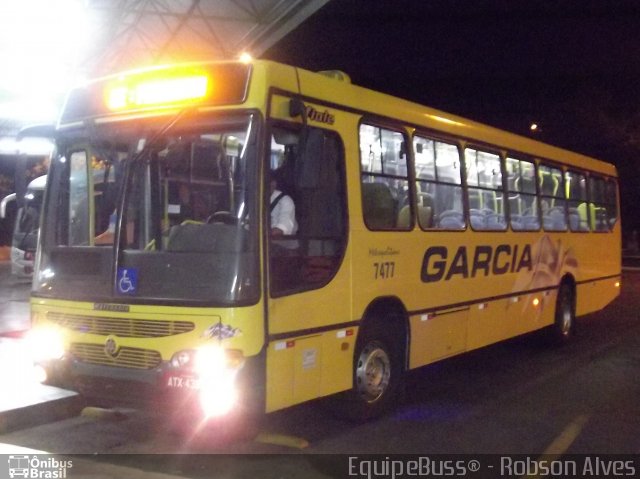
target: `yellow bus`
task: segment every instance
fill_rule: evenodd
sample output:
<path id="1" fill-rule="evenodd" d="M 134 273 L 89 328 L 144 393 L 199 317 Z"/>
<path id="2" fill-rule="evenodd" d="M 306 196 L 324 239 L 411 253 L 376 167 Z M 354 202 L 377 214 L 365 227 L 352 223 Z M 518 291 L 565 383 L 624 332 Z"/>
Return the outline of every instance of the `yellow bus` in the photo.
<path id="1" fill-rule="evenodd" d="M 545 327 L 557 342 L 567 341 L 574 333 L 575 317 L 599 310 L 618 296 L 621 277 L 619 209 L 615 166 L 597 160 L 354 85 L 346 74 L 337 71 L 315 73 L 278 63 L 257 61 L 192 63 L 137 70 L 92 81 L 70 93 L 56 129 L 56 147 L 48 177 L 32 293 L 32 335 L 40 372 L 48 382 L 72 388 L 102 403 L 149 403 L 207 418 L 250 411 L 271 412 L 317 398 L 335 395 L 343 412 L 361 419 L 387 411 L 401 390 L 406 371 Z M 296 234 L 271 235 L 270 178 L 273 173 L 295 206 Z"/>

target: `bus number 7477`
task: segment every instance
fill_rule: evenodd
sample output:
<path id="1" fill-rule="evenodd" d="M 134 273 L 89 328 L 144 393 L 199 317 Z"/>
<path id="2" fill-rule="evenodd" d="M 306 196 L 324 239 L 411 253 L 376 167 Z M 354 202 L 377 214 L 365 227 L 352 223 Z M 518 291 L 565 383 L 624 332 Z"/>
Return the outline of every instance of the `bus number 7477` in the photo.
<path id="1" fill-rule="evenodd" d="M 388 279 L 394 276 L 395 262 L 381 262 L 379 263 L 377 262 L 373 264 L 375 272 L 374 279 Z"/>

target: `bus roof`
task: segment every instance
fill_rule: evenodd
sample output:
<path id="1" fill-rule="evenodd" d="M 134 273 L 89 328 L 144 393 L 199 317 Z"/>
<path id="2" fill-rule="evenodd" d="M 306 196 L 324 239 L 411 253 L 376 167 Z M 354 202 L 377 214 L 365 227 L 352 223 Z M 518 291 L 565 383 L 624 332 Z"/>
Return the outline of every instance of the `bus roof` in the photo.
<path id="1" fill-rule="evenodd" d="M 588 169 L 614 176 L 617 172 L 614 165 L 577 153 L 393 96 L 352 84 L 348 76 L 340 72 L 314 72 L 266 60 L 255 60 L 251 62 L 205 62 L 158 66 L 121 73 L 98 79 L 72 91 L 68 98 L 61 116 L 60 124 L 77 122 L 87 118 L 113 116 L 168 113 L 187 106 L 204 107 L 218 106 L 224 108 L 241 104 L 245 107 L 262 107 L 266 104 L 268 91 L 272 87 L 282 91 L 301 95 L 304 101 L 323 104 L 328 108 L 345 109 L 367 116 L 390 120 L 425 133 L 434 133 L 476 144 L 506 150 L 515 156 L 522 154 Z M 167 87 L 163 91 L 159 84 L 164 81 Z M 168 94 L 166 101 L 161 100 L 163 94 Z M 175 92 L 182 92 L 178 99 Z"/>
<path id="2" fill-rule="evenodd" d="M 390 119 L 425 132 L 434 132 L 460 139 L 480 145 L 488 145 L 506 150 L 515 155 L 519 153 L 581 167 L 616 176 L 616 170 L 614 165 L 588 156 L 560 148 L 529 138 L 406 100 L 352 84 L 347 80 L 340 81 L 339 75 L 329 75 L 298 69 L 302 95 L 353 109 L 374 116 Z"/>

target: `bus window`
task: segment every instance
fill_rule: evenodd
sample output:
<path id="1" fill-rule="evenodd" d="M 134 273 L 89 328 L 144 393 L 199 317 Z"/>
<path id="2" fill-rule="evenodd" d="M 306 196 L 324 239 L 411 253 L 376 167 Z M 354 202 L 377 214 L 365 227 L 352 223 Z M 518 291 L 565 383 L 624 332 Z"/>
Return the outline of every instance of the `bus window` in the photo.
<path id="1" fill-rule="evenodd" d="M 230 120 L 179 124 L 164 134 L 146 153 L 145 157 L 133 164 L 125 189 L 125 204 L 121 226 L 122 267 L 148 274 L 147 280 L 137 285 L 136 294 L 168 298 L 184 298 L 220 302 L 239 301 L 254 297 L 257 290 L 257 256 L 255 243 L 258 215 L 254 206 L 258 190 L 255 175 L 255 142 L 251 136 L 251 119 L 247 117 Z"/>
<path id="2" fill-rule="evenodd" d="M 465 161 L 469 206 L 469 217 L 472 228 L 476 230 L 506 230 L 506 224 L 503 203 L 502 177 L 500 157 L 496 154 L 467 147 L 465 151 Z"/>
<path id="3" fill-rule="evenodd" d="M 90 148 L 73 149 L 66 157 L 62 156 L 58 160 L 62 166 L 60 172 L 65 194 L 56 199 L 57 203 L 59 220 L 55 225 L 55 241 L 58 246 L 92 246 L 100 244 L 112 244 L 113 240 L 112 224 L 109 224 L 116 207 L 115 199 L 116 189 L 114 185 L 115 171 L 110 161 L 98 158 Z"/>
<path id="4" fill-rule="evenodd" d="M 135 227 L 127 229 L 126 244 L 129 249 L 162 249 L 183 248 L 178 243 L 178 238 L 187 238 L 175 227 L 186 226 L 180 231 L 199 230 L 190 226 L 217 223 L 235 225 L 246 219 L 243 214 L 245 187 L 246 180 L 239 156 L 245 140 L 245 131 L 232 129 L 225 131 L 180 131 L 167 136 L 163 145 L 154 154 L 156 162 L 136 164 L 130 185 L 127 209 L 128 219 Z M 204 241 L 200 246 L 193 245 L 194 249 L 207 248 Z"/>
<path id="5" fill-rule="evenodd" d="M 89 214 L 89 192 L 88 171 L 89 165 L 86 151 L 77 151 L 72 153 L 70 157 L 69 194 L 68 215 L 69 219 L 68 228 L 68 245 L 73 246 L 89 245 L 91 236 Z"/>
<path id="6" fill-rule="evenodd" d="M 331 279 L 339 267 L 346 244 L 346 201 L 343 148 L 340 138 L 335 133 L 317 128 L 307 127 L 301 132 L 295 129 L 273 126 L 271 132 L 271 150 L 269 154 L 269 169 L 278 179 L 278 189 L 291 198 L 295 207 L 295 218 L 298 228 L 294 233 L 270 237 L 270 290 L 273 297 L 320 287 Z M 266 209 L 271 212 L 270 203 Z"/>
<path id="7" fill-rule="evenodd" d="M 610 229 L 613 229 L 613 227 L 617 221 L 618 217 L 617 200 L 617 182 L 613 179 L 609 178 L 606 180 L 605 193 L 605 200 L 607 207 L 607 217 Z"/>
<path id="8" fill-rule="evenodd" d="M 593 175 L 589 177 L 589 191 L 590 205 L 589 203 L 591 230 L 596 231 L 609 231 L 615 222 L 617 214 L 615 190 L 615 186 L 608 188 L 607 183 L 603 177 Z M 609 220 L 613 219 L 613 223 Z"/>
<path id="9" fill-rule="evenodd" d="M 538 199 L 536 193 L 535 170 L 535 166 L 533 162 L 516 159 L 511 157 L 507 157 L 506 162 L 507 182 L 510 220 L 511 228 L 517 231 L 534 231 L 540 228 Z"/>
<path id="10" fill-rule="evenodd" d="M 538 175 L 538 181 L 540 196 L 540 202 L 543 221 L 543 226 L 545 231 L 565 231 L 567 227 L 565 192 L 563 184 L 563 175 L 560 169 L 542 164 L 539 166 Z"/>
<path id="11" fill-rule="evenodd" d="M 465 228 L 462 200 L 462 191 L 460 169 L 460 159 L 458 149 L 456 145 L 419 136 L 415 136 L 414 140 L 415 168 L 418 216 L 420 226 L 424 229 L 456 229 L 460 230 Z"/>
<path id="12" fill-rule="evenodd" d="M 587 207 L 588 203 L 587 188 L 587 180 L 585 174 L 572 171 L 565 172 L 565 188 L 567 192 L 568 202 L 569 226 L 572 231 L 590 231 L 589 222 L 587 216 Z"/>
<path id="13" fill-rule="evenodd" d="M 376 230 L 409 229 L 413 228 L 409 188 L 407 161 L 405 149 L 406 142 L 402 133 L 371 125 L 363 124 L 360 128 L 360 145 L 362 196 L 364 221 L 369 229 Z"/>
<path id="14" fill-rule="evenodd" d="M 236 201 L 232 186 L 233 182 L 231 176 L 234 169 L 231 161 L 238 155 L 231 152 L 227 156 L 223 146 L 213 136 L 204 134 L 171 139 L 168 145 L 157 154 L 161 160 L 160 179 L 162 186 L 162 194 L 166 195 L 168 227 L 188 221 L 206 222 L 209 216 L 218 211 L 229 212 L 231 207 Z"/>

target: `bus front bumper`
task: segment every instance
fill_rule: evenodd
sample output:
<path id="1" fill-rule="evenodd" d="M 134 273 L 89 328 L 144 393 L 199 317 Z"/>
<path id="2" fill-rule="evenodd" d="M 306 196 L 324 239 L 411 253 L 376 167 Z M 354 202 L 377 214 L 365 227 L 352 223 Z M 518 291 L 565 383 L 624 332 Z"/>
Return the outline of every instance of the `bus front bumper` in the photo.
<path id="1" fill-rule="evenodd" d="M 42 378 L 47 378 L 44 383 L 78 392 L 91 404 L 106 407 L 133 407 L 156 411 L 163 414 L 179 411 L 188 415 L 203 418 L 224 416 L 240 409 L 247 409 L 247 399 L 254 396 L 248 390 L 246 378 L 243 370 L 231 375 L 199 378 L 191 372 L 173 367 L 168 361 L 164 361 L 156 368 L 149 370 L 117 367 L 87 363 L 66 356 L 60 359 L 37 362 L 37 366 L 43 370 Z"/>

